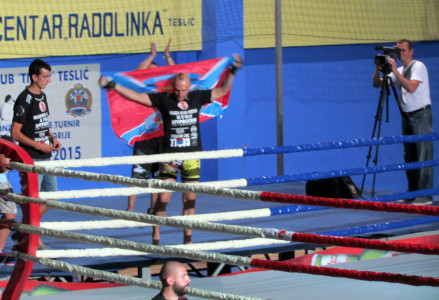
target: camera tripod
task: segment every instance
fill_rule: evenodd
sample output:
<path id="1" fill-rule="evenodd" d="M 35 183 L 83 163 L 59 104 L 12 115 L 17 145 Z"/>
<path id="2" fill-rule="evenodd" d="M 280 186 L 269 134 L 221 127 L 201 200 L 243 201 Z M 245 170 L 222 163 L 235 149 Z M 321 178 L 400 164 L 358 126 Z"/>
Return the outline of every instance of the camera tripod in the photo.
<path id="1" fill-rule="evenodd" d="M 384 104 L 386 104 L 386 122 L 389 122 L 389 97 L 390 91 L 389 87 L 392 87 L 393 93 L 397 103 L 400 110 L 401 111 L 400 105 L 398 101 L 398 96 L 394 87 L 392 77 L 387 74 L 384 74 L 383 78 L 379 101 L 375 117 L 375 121 L 373 127 L 372 138 L 379 138 L 381 133 L 382 116 L 384 108 Z M 375 147 L 375 151 L 373 161 L 375 167 L 378 163 L 379 145 L 374 146 L 369 146 L 366 163 L 366 167 L 368 167 L 372 154 L 373 147 Z M 376 177 L 376 173 L 373 173 L 373 177 L 372 188 L 371 196 L 374 196 L 375 188 Z M 360 191 L 360 195 L 362 195 L 366 177 L 364 173 Z"/>

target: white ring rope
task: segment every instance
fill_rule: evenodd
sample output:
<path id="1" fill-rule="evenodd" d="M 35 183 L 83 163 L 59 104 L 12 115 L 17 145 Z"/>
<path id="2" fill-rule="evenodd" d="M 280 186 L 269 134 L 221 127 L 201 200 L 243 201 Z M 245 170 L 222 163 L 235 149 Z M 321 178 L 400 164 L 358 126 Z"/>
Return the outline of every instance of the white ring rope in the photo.
<path id="1" fill-rule="evenodd" d="M 185 184 L 155 179 L 146 180 L 142 179 L 130 178 L 119 175 L 114 175 L 97 173 L 80 171 L 76 171 L 54 168 L 47 168 L 39 166 L 34 166 L 16 162 L 10 162 L 11 167 L 21 172 L 26 172 L 42 174 L 42 173 L 57 176 L 72 178 L 77 178 L 85 180 L 103 181 L 121 185 L 167 189 L 179 192 L 188 192 L 219 196 L 238 199 L 251 200 L 260 200 L 260 192 L 215 187 L 205 186 L 198 184 Z"/>
<path id="2" fill-rule="evenodd" d="M 213 195 L 240 199 L 255 200 L 259 200 L 260 192 L 248 191 L 232 189 L 212 187 L 209 187 L 198 184 L 184 184 L 183 186 L 179 184 L 167 181 L 155 179 L 146 180 L 142 179 L 131 178 L 119 175 L 114 175 L 80 171 L 75 171 L 56 168 L 49 168 L 24 164 L 16 162 L 10 162 L 10 167 L 21 172 L 26 172 L 42 174 L 46 174 L 70 178 L 75 178 L 103 182 L 103 181 L 116 184 L 131 186 L 156 188 L 173 187 L 171 190 L 178 191 L 186 191 L 195 192 L 194 189 L 195 185 L 201 194 L 213 194 Z M 177 184 L 175 185 L 164 185 L 163 182 Z M 183 187 L 186 185 L 187 189 Z"/>
<path id="3" fill-rule="evenodd" d="M 261 238 L 252 238 L 248 239 L 243 239 L 209 242 L 188 244 L 168 245 L 168 247 L 174 247 L 191 250 L 200 251 L 214 251 L 236 249 L 242 248 L 290 244 L 291 242 L 286 241 Z M 109 248 L 98 248 L 76 249 L 52 250 L 37 250 L 37 254 L 39 257 L 52 258 L 72 258 L 89 257 L 136 256 L 148 254 L 143 252 L 114 248 Z"/>
<path id="4" fill-rule="evenodd" d="M 39 225 L 48 229 L 77 230 L 112 228 L 120 228 L 146 226 L 150 226 L 151 224 L 140 222 L 125 220 L 106 220 L 102 221 L 59 222 L 44 222 Z M 235 240 L 186 245 L 182 245 L 179 247 L 201 250 L 213 250 L 252 247 L 277 244 L 287 244 L 291 241 L 284 241 L 261 238 L 253 238 L 255 239 Z M 187 216 L 178 216 L 168 217 L 165 219 L 175 219 L 205 221 L 216 221 L 245 218 L 251 218 L 266 217 L 271 214 L 269 209 L 259 209 L 247 211 L 237 211 L 225 213 L 215 213 Z M 63 250 L 46 250 L 37 252 L 42 253 L 48 257 L 78 257 L 97 256 L 101 257 L 119 255 L 139 255 L 140 253 L 132 251 L 109 248 L 110 249 L 85 249 Z M 67 211 L 87 213 L 83 210 L 87 210 L 88 206 L 69 204 L 64 203 L 55 207 L 50 204 L 60 203 L 55 201 L 31 201 L 38 203 L 45 204 L 52 208 L 66 207 L 67 206 L 72 207 Z M 20 201 L 26 198 L 25 196 L 13 194 L 12 193 L 5 197 L 11 201 Z M 114 210 L 131 216 L 133 213 Z M 90 207 L 94 213 L 96 208 Z M 109 216 L 114 218 L 114 213 Z M 218 229 L 223 233 L 224 229 Z M 30 201 L 35 198 L 29 198 Z M 98 209 L 102 211 L 107 209 Z M 106 214 L 102 216 L 109 217 Z"/>
<path id="5" fill-rule="evenodd" d="M 62 191 L 40 192 L 38 196 L 42 199 L 55 199 L 59 200 L 64 199 L 73 199 L 92 198 L 101 197 L 124 196 L 135 195 L 151 193 L 158 193 L 165 192 L 168 190 L 160 189 L 147 188 L 133 187 L 125 187 L 121 188 L 115 188 L 97 189 L 75 190 Z"/>
<path id="6" fill-rule="evenodd" d="M 21 259 L 38 263 L 41 265 L 48 267 L 65 271 L 71 273 L 79 274 L 87 277 L 96 278 L 101 278 L 113 282 L 132 285 L 149 288 L 157 289 L 161 289 L 162 285 L 159 281 L 149 280 L 134 277 L 126 275 L 118 274 L 106 271 L 102 271 L 76 265 L 49 259 L 36 257 L 20 252 L 14 251 L 13 255 Z M 232 294 L 222 293 L 194 288 L 192 287 L 188 287 L 187 294 L 193 296 L 209 299 L 232 300 L 263 300 L 260 298 L 249 297 Z"/>
<path id="7" fill-rule="evenodd" d="M 65 191 L 45 192 L 40 192 L 38 196 L 42 199 L 70 199 L 91 198 L 100 197 L 121 196 L 125 196 L 142 194 L 147 193 L 158 193 L 166 191 L 170 191 L 163 189 L 145 188 L 137 187 L 132 187 L 128 188 L 110 188 L 98 189 L 76 190 Z M 196 183 L 200 185 L 205 185 L 219 187 L 243 187 L 247 186 L 247 181 L 244 179 L 238 179 L 234 180 L 229 180 L 205 182 Z"/>
<path id="8" fill-rule="evenodd" d="M 187 184 L 162 180 L 154 179 L 148 180 L 150 187 L 155 188 L 162 188 L 174 191 L 175 192 L 185 192 L 217 196 L 222 197 L 238 199 L 247 200 L 252 200 L 261 201 L 260 197 L 261 193 L 260 191 L 240 190 L 236 189 L 224 188 L 220 188 L 212 186 L 207 186 L 199 184 Z"/>
<path id="9" fill-rule="evenodd" d="M 139 222 L 123 220 L 100 220 L 96 221 L 77 221 L 45 222 L 41 222 L 39 226 L 52 229 L 61 229 L 66 231 L 77 230 L 106 229 L 113 228 L 144 227 L 152 225 Z M 258 209 L 237 211 L 214 213 L 199 214 L 193 215 L 174 216 L 168 217 L 173 219 L 192 220 L 206 222 L 214 222 L 230 220 L 246 219 L 267 217 L 271 216 L 271 211 L 267 208 Z"/>
<path id="10" fill-rule="evenodd" d="M 6 196 L 6 200 L 17 202 L 22 204 L 31 202 L 34 203 L 46 205 L 51 208 L 97 216 L 129 220 L 173 227 L 183 229 L 190 229 L 210 232 L 244 236 L 251 237 L 264 237 L 276 239 L 291 240 L 290 236 L 294 233 L 285 232 L 281 237 L 271 233 L 273 230 L 280 231 L 276 229 L 266 229 L 244 226 L 230 225 L 178 219 L 173 219 L 165 217 L 129 212 L 122 211 L 118 210 L 87 206 L 68 203 L 64 203 L 51 200 L 44 200 L 11 193 Z"/>
<path id="11" fill-rule="evenodd" d="M 230 149 L 228 150 L 202 151 L 187 153 L 158 154 L 152 155 L 140 155 L 121 157 L 107 157 L 77 160 L 45 161 L 34 162 L 36 165 L 46 167 L 56 167 L 60 168 L 77 167 L 103 166 L 116 165 L 125 165 L 140 164 L 160 162 L 166 162 L 174 160 L 212 159 L 238 157 L 243 157 L 243 149 Z"/>
<path id="12" fill-rule="evenodd" d="M 74 178 L 93 181 L 102 182 L 106 182 L 128 186 L 149 187 L 148 180 L 124 177 L 125 176 L 117 175 L 105 174 L 89 172 L 81 171 L 75 171 L 63 169 L 55 168 L 49 168 L 40 166 L 23 164 L 23 163 L 16 162 L 10 161 L 10 167 L 21 172 L 25 172 L 41 174 L 45 174 L 69 178 Z"/>
<path id="13" fill-rule="evenodd" d="M 74 241 L 84 243 L 96 244 L 98 245 L 138 251 L 145 253 L 151 253 L 174 257 L 178 257 L 200 261 L 206 261 L 246 267 L 251 267 L 251 258 L 217 253 L 194 251 L 192 250 L 176 248 L 167 246 L 159 246 L 124 240 L 107 237 L 103 236 L 99 236 L 49 229 L 24 224 L 14 223 L 17 229 L 23 232 L 55 238 L 63 240 Z"/>

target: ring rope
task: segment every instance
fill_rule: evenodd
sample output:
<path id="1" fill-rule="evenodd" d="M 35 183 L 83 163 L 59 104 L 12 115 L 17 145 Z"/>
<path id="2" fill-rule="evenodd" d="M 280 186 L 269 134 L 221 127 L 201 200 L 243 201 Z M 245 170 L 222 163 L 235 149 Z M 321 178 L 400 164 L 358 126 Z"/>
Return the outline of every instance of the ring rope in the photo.
<path id="1" fill-rule="evenodd" d="M 248 267 L 253 267 L 288 272 L 296 272 L 330 276 L 373 281 L 377 281 L 394 282 L 418 286 L 422 285 L 433 286 L 439 286 L 439 278 L 427 277 L 384 272 L 361 271 L 349 270 L 334 268 L 307 266 L 290 263 L 275 261 L 270 261 L 232 255 L 195 251 L 184 249 L 173 248 L 165 246 L 158 246 L 123 240 L 106 237 L 75 233 L 67 233 L 63 231 L 46 229 L 18 223 L 20 231 L 63 239 L 83 242 L 97 244 L 104 246 L 115 246 L 115 247 L 170 256 L 179 257 L 200 261 L 206 261 Z"/>
<path id="2" fill-rule="evenodd" d="M 322 150 L 326 150 L 348 148 L 372 146 L 385 145 L 404 143 L 411 143 L 423 141 L 431 141 L 439 139 L 439 133 L 430 133 L 432 134 L 420 135 L 394 136 L 364 139 L 360 139 L 322 143 L 315 143 L 290 146 L 270 147 L 254 148 L 244 149 L 244 156 L 251 156 L 265 154 L 272 154 L 287 153 L 311 151 Z"/>
<path id="3" fill-rule="evenodd" d="M 146 193 L 158 193 L 169 190 L 162 189 L 146 188 L 131 187 L 129 188 L 110 188 L 96 189 L 74 190 L 65 191 L 45 192 L 40 192 L 40 199 L 55 199 L 59 200 L 66 199 L 74 199 L 93 198 L 97 196 L 106 197 L 136 195 Z M 439 188 L 431 188 L 433 189 L 428 189 L 406 192 L 370 197 L 363 197 L 359 199 L 366 201 L 389 202 L 404 199 L 408 199 L 439 194 Z M 244 179 L 241 180 L 230 180 L 210 182 L 199 182 L 198 185 L 202 185 L 233 188 L 240 187 L 246 187 L 247 185 Z M 98 192 L 102 190 L 102 194 Z M 267 184 L 272 183 L 267 181 Z"/>
<path id="4" fill-rule="evenodd" d="M 223 241 L 175 245 L 170 245 L 170 247 L 176 247 L 194 250 L 204 251 L 215 250 L 220 250 L 262 246 L 280 244 L 291 244 L 290 242 L 279 240 L 269 240 L 262 238 L 251 238 L 245 239 Z M 368 225 L 359 226 L 340 230 L 336 230 L 321 232 L 316 232 L 316 234 L 338 236 L 350 236 L 373 232 L 382 231 L 389 229 L 393 229 L 410 226 L 426 224 L 439 221 L 439 219 L 434 217 L 428 217 L 426 218 L 421 218 L 405 221 Z M 39 256 L 52 258 L 63 257 L 94 257 L 117 256 L 121 255 L 126 256 L 138 255 L 141 253 L 128 250 L 122 250 L 114 248 L 110 248 L 104 249 L 100 248 L 98 249 L 49 250 L 42 250 L 37 252 Z"/>
<path id="5" fill-rule="evenodd" d="M 291 195 L 278 193 L 231 189 L 227 188 L 222 189 L 217 187 L 213 187 L 196 184 L 186 184 L 155 179 L 145 180 L 125 177 L 120 175 L 113 175 L 79 171 L 81 172 L 62 169 L 48 168 L 23 164 L 21 163 L 11 162 L 18 171 L 33 173 L 45 169 L 49 174 L 57 176 L 67 175 L 65 177 L 80 177 L 84 179 L 103 181 L 125 185 L 145 186 L 155 188 L 160 188 L 180 192 L 188 192 L 211 195 L 240 199 L 282 203 L 311 205 L 312 206 L 325 206 L 350 209 L 360 209 L 378 211 L 396 212 L 416 214 L 421 214 L 439 216 L 439 207 L 429 206 L 417 206 L 405 204 L 383 203 L 377 203 L 358 200 L 338 199 L 297 195 Z M 439 165 L 439 160 L 436 161 Z"/>
<path id="6" fill-rule="evenodd" d="M 31 165 L 10 161 L 10 167 L 20 172 L 32 173 L 45 174 L 62 177 L 69 178 L 74 178 L 93 181 L 102 182 L 106 182 L 128 186 L 149 187 L 147 180 L 141 179 L 131 178 L 119 175 L 116 175 L 97 173 L 82 171 L 74 171 L 65 169 L 53 168 L 42 167 L 42 166 Z"/>
<path id="7" fill-rule="evenodd" d="M 404 170 L 416 169 L 426 167 L 439 166 L 439 160 L 431 160 L 428 161 L 389 165 L 385 166 L 366 167 L 354 169 L 329 171 L 325 172 L 300 174 L 298 175 L 268 176 L 257 178 L 251 178 L 245 179 L 249 186 L 271 183 L 283 183 L 295 181 L 313 180 L 318 179 L 352 175 L 356 175 Z M 70 178 L 76 178 L 86 180 L 103 181 L 123 185 L 142 187 L 158 188 L 155 186 L 148 185 L 149 180 L 130 178 L 119 175 L 113 175 L 81 171 L 77 171 L 55 168 L 50 168 L 39 166 L 30 165 L 14 162 L 10 162 L 10 167 L 21 172 L 26 172 L 52 175 Z"/>
<path id="8" fill-rule="evenodd" d="M 313 180 L 320 179 L 337 177 L 369 174 L 373 174 L 397 171 L 410 170 L 430 167 L 439 166 L 439 160 L 428 160 L 428 161 L 405 163 L 396 164 L 380 166 L 365 167 L 350 169 L 333 170 L 329 171 L 307 173 L 292 175 L 270 176 L 251 178 L 246 179 L 249 186 L 266 184 L 267 182 L 274 183 L 285 183 L 289 182 Z"/>
<path id="9" fill-rule="evenodd" d="M 433 255 L 439 255 L 439 246 L 411 243 L 407 243 L 383 241 L 351 237 L 340 237 L 328 236 L 317 234 L 308 233 L 290 232 L 285 230 L 273 229 L 267 229 L 263 231 L 264 237 L 277 236 L 283 240 L 315 244 L 333 245 L 340 246 L 381 250 L 400 252 L 415 253 Z"/>
<path id="10" fill-rule="evenodd" d="M 98 196 L 104 197 L 123 196 L 137 195 L 142 194 L 167 192 L 166 190 L 149 188 L 129 187 L 125 187 L 121 188 L 112 188 L 94 189 L 78 190 L 56 191 L 44 192 L 40 192 L 40 199 L 55 199 L 59 200 L 66 199 L 72 199 L 95 198 Z"/>
<path id="11" fill-rule="evenodd" d="M 211 159 L 226 158 L 272 154 L 287 153 L 345 148 L 372 146 L 402 143 L 406 142 L 410 143 L 422 141 L 430 141 L 439 139 L 439 133 L 433 133 L 425 135 L 395 136 L 366 139 L 360 139 L 323 143 L 315 143 L 289 146 L 249 148 L 194 152 L 190 153 L 164 154 L 146 155 L 126 157 L 108 157 L 87 159 L 75 160 L 51 161 L 35 162 L 36 165 L 50 167 L 60 167 L 64 168 L 71 167 L 103 166 L 116 165 L 123 165 L 140 164 L 160 162 L 165 162 L 173 160 Z"/>
<path id="12" fill-rule="evenodd" d="M 439 216 L 439 207 L 431 206 L 419 206 L 408 204 L 387 203 L 379 202 L 372 202 L 360 200 L 340 199 L 336 199 L 320 197 L 296 195 L 292 195 L 266 192 L 261 192 L 261 201 L 281 203 L 291 203 L 315 206 L 324 206 L 338 208 L 362 210 L 394 212 L 413 214 L 420 214 L 434 216 Z"/>
<path id="13" fill-rule="evenodd" d="M 159 281 L 149 280 L 134 277 L 126 275 L 112 273 L 112 272 L 96 270 L 91 268 L 84 267 L 68 263 L 54 260 L 32 256 L 27 254 L 15 251 L 13 255 L 20 259 L 32 261 L 44 266 L 65 271 L 71 273 L 79 274 L 87 277 L 96 278 L 101 278 L 109 281 L 149 288 L 157 289 L 161 289 L 162 285 Z M 223 293 L 190 287 L 188 287 L 187 292 L 188 295 L 210 299 L 218 299 L 225 300 L 223 299 L 240 300 L 262 300 L 262 298 L 247 297 L 233 294 Z"/>
<path id="14" fill-rule="evenodd" d="M 325 244 L 339 246 L 347 246 L 363 248 L 402 252 L 426 254 L 439 254 L 439 246 L 419 244 L 412 244 L 393 242 L 369 240 L 365 239 L 348 237 L 330 237 L 317 234 L 307 233 L 300 233 L 279 229 L 268 229 L 234 225 L 211 223 L 196 221 L 186 221 L 156 216 L 139 214 L 154 225 L 163 225 L 183 229 L 191 229 L 211 232 L 245 236 L 250 237 L 260 237 L 272 239 L 278 239 L 288 241 L 318 244 Z M 58 208 L 69 211 L 86 213 L 93 211 L 94 215 L 107 216 L 115 211 L 119 214 L 131 217 L 133 213 L 92 207 L 73 204 L 61 203 L 55 202 L 59 204 Z M 26 200 L 36 203 L 45 204 L 45 201 L 49 207 L 53 207 L 50 204 L 51 200 L 29 199 L 29 197 L 16 195 L 15 199 Z M 14 223 L 13 227 L 20 229 L 23 224 Z M 52 230 L 46 228 L 44 230 Z"/>
<path id="15" fill-rule="evenodd" d="M 50 208 L 58 209 L 72 212 L 81 213 L 94 216 L 106 217 L 148 223 L 156 225 L 160 225 L 169 226 L 182 229 L 192 229 L 202 231 L 207 231 L 219 233 L 223 233 L 226 231 L 231 234 L 242 235 L 252 237 L 261 237 L 260 230 L 250 227 L 249 227 L 216 223 L 210 223 L 177 219 L 173 219 L 157 216 L 132 212 L 128 212 L 112 209 L 108 209 L 68 203 L 64 203 L 51 200 L 45 200 L 34 198 L 32 198 L 21 195 L 9 193 L 5 198 L 9 201 L 13 201 L 21 204 L 26 203 L 34 203 L 46 205 Z"/>
<path id="16" fill-rule="evenodd" d="M 241 157 L 243 156 L 243 149 L 231 149 L 229 150 L 201 151 L 186 153 L 171 153 L 133 156 L 121 157 L 108 157 L 84 159 L 79 160 L 45 161 L 35 162 L 35 165 L 47 167 L 60 167 L 64 168 L 73 167 L 90 167 L 99 166 L 122 165 L 142 164 L 160 162 L 166 162 L 174 160 L 211 159 Z"/>
<path id="17" fill-rule="evenodd" d="M 434 195 L 438 195 L 439 193 L 439 188 L 433 188 L 431 189 L 426 189 L 422 190 L 414 191 L 399 193 L 369 197 L 365 197 L 361 198 L 361 200 L 368 201 L 383 202 L 387 202 L 394 201 L 402 199 L 410 199 L 418 197 L 422 197 Z"/>
<path id="18" fill-rule="evenodd" d="M 388 230 L 401 228 L 406 227 L 422 225 L 439 222 L 439 217 L 422 217 L 424 218 L 419 218 L 408 220 L 392 222 L 386 222 L 379 224 L 366 225 L 343 229 L 331 230 L 332 231 L 317 232 L 317 234 L 327 235 L 346 236 L 356 236 L 362 234 L 374 232 L 382 232 Z"/>
<path id="19" fill-rule="evenodd" d="M 102 246 L 114 247 L 142 252 L 158 254 L 173 257 L 179 257 L 196 260 L 223 263 L 231 265 L 246 266 L 250 266 L 250 258 L 246 257 L 229 255 L 219 253 L 203 252 L 189 250 L 166 246 L 159 246 L 131 241 L 112 238 L 111 237 L 91 235 L 87 234 L 71 232 L 65 232 L 61 230 L 48 229 L 29 225 L 16 223 L 18 229 L 22 232 L 50 237 L 64 240 L 101 245 Z"/>
<path id="20" fill-rule="evenodd" d="M 439 207 L 429 206 L 420 206 L 405 204 L 371 202 L 359 200 L 341 199 L 287 194 L 268 192 L 259 192 L 242 190 L 228 189 L 221 189 L 214 187 L 202 186 L 195 184 L 187 184 L 154 179 L 148 180 L 151 186 L 157 188 L 164 188 L 179 192 L 188 192 L 226 197 L 247 200 L 254 200 L 270 202 L 294 204 L 299 204 L 315 206 L 323 206 L 350 209 L 358 209 L 378 211 L 396 212 L 439 216 Z"/>
<path id="21" fill-rule="evenodd" d="M 157 225 L 163 225 L 186 229 L 193 229 L 203 231 L 225 232 L 225 224 L 210 223 L 212 228 L 207 229 L 204 222 L 182 220 L 183 219 L 172 219 L 151 215 L 121 211 L 112 209 L 107 209 L 67 203 L 58 202 L 58 201 L 38 199 L 16 194 L 10 193 L 5 197 L 10 201 L 13 201 L 21 203 L 31 203 L 44 204 L 51 208 L 67 210 L 73 212 L 79 212 L 95 216 L 103 216 L 113 218 L 149 223 Z M 404 207 L 423 208 L 425 212 L 428 209 L 432 210 L 432 209 L 437 207 L 424 206 L 420 207 L 411 205 L 382 203 L 371 203 L 375 205 L 387 206 L 392 205 L 392 207 Z M 260 233 L 256 231 L 251 227 L 245 227 L 249 230 L 238 234 L 255 237 L 255 235 L 259 237 Z M 341 201 L 352 202 L 354 206 L 357 202 L 363 202 L 370 205 L 370 202 L 342 199 Z M 242 227 L 233 225 L 228 226 L 235 226 L 234 229 L 236 232 L 240 232 Z M 281 194 L 281 196 L 286 196 L 297 197 L 293 195 L 287 195 Z M 155 180 L 159 183 L 166 182 L 161 180 Z M 329 198 L 314 197 L 310 198 L 320 198 L 326 200 Z M 190 228 L 185 228 L 182 226 L 193 226 Z M 173 183 L 173 185 L 180 185 L 182 184 Z M 329 199 L 332 205 L 333 199 Z M 341 202 L 337 198 L 335 202 Z"/>
<path id="22" fill-rule="evenodd" d="M 439 286 L 439 278 L 400 274 L 383 272 L 363 271 L 351 270 L 335 268 L 311 266 L 295 264 L 284 262 L 260 260 L 261 259 L 253 259 L 251 266 L 258 268 L 289 272 L 304 273 L 316 275 L 321 275 L 335 277 L 340 277 L 371 281 L 379 281 L 405 284 L 417 286 L 432 286 L 436 287 Z"/>
<path id="23" fill-rule="evenodd" d="M 214 213 L 198 214 L 194 215 L 172 216 L 168 218 L 195 220 L 209 222 L 213 222 L 229 220 L 233 220 L 253 218 L 260 218 L 280 215 L 293 214 L 301 212 L 315 211 L 329 209 L 324 207 L 315 207 L 299 205 L 290 205 L 281 207 L 256 209 L 252 210 L 233 211 L 227 212 Z M 48 228 L 61 228 L 64 230 L 81 230 L 98 229 L 113 228 L 136 227 L 141 227 L 150 226 L 150 224 L 142 223 L 133 221 L 117 220 L 101 220 L 97 221 L 91 221 L 47 222 L 40 222 L 40 226 Z"/>
<path id="24" fill-rule="evenodd" d="M 194 219 L 204 221 L 215 221 L 234 220 L 248 218 L 257 218 L 288 214 L 307 211 L 313 211 L 327 209 L 331 209 L 328 207 L 316 207 L 301 205 L 289 205 L 291 206 L 238 211 L 230 212 L 212 213 L 181 216 L 173 216 L 170 218 Z M 147 224 L 131 221 L 115 220 L 102 220 L 100 221 L 88 221 L 66 222 L 42 222 L 40 223 L 42 227 L 51 228 L 62 228 L 65 230 L 81 230 L 94 229 L 113 228 L 136 227 L 150 226 Z M 395 194 L 361 198 L 364 201 L 387 202 L 405 198 L 411 198 L 425 196 L 426 194 L 439 194 L 439 188 L 431 190 L 426 190 L 410 192 L 410 197 L 407 197 L 406 193 Z M 40 192 L 40 199 L 57 199 L 58 192 L 42 192 L 45 194 L 42 198 Z M 115 188 L 110 195 L 104 192 L 105 196 L 112 196 L 119 195 Z M 121 190 L 128 190 L 132 189 L 139 190 L 142 188 L 118 188 Z M 82 190 L 78 192 L 86 192 L 91 190 Z"/>
<path id="25" fill-rule="evenodd" d="M 240 249 L 248 247 L 252 247 L 271 246 L 276 245 L 283 246 L 291 244 L 290 242 L 279 240 L 271 240 L 263 238 L 250 238 L 246 239 L 242 239 L 219 241 L 188 244 L 167 245 L 169 247 L 200 251 L 214 251 L 236 249 Z M 130 250 L 108 247 L 106 248 L 69 249 L 59 250 L 38 250 L 36 254 L 40 257 L 51 258 L 79 258 L 83 257 L 90 258 L 88 257 L 131 256 L 137 256 L 151 253 L 140 252 L 134 250 Z"/>
<path id="26" fill-rule="evenodd" d="M 40 226 L 43 227 L 52 229 L 73 230 L 82 230 L 101 229 L 116 228 L 139 227 L 151 226 L 151 224 L 125 220 L 99 220 L 97 221 L 80 221 L 70 222 L 66 221 L 54 222 L 40 222 Z M 233 220 L 257 218 L 267 217 L 271 216 L 270 209 L 266 208 L 261 209 L 245 210 L 237 211 L 191 215 L 173 216 L 167 217 L 172 219 L 193 220 L 207 222 L 216 222 L 220 221 Z"/>
<path id="27" fill-rule="evenodd" d="M 163 189 L 145 188 L 135 187 L 123 188 L 113 188 L 78 190 L 61 191 L 45 192 L 40 192 L 40 199 L 66 199 L 89 198 L 99 197 L 122 196 L 135 195 L 147 193 L 158 193 L 168 191 Z M 245 179 L 237 179 L 235 180 L 228 180 L 208 182 L 202 182 L 196 183 L 202 185 L 206 185 L 220 187 L 243 187 L 247 186 Z"/>

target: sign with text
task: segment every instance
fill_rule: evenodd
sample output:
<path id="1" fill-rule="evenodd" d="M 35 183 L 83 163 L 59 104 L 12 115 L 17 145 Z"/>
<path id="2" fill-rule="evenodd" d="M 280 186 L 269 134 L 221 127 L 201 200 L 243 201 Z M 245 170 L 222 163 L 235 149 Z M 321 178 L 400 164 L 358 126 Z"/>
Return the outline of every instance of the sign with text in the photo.
<path id="1" fill-rule="evenodd" d="M 82 65 L 52 65 L 51 82 L 43 91 L 47 96 L 49 108 L 49 123 L 51 132 L 58 138 L 62 145 L 61 150 L 52 152 L 52 159 L 59 160 L 90 158 L 101 157 L 101 90 L 97 83 L 100 75 L 100 64 L 95 64 Z M 4 99 L 9 95 L 15 100 L 20 93 L 30 84 L 27 67 L 22 68 L 7 68 L 0 69 L 0 100 Z"/>
<path id="2" fill-rule="evenodd" d="M 154 40 L 160 49 L 165 47 L 168 39 L 172 38 L 172 51 L 201 50 L 201 31 L 202 17 L 201 0 L 172 1 L 168 0 L 130 0 L 118 1 L 114 0 L 100 1 L 79 0 L 75 1 L 8 1 L 0 3 L 0 58 L 44 57 L 49 56 L 69 56 L 103 54 L 138 53 L 149 51 L 150 47 L 149 42 Z"/>

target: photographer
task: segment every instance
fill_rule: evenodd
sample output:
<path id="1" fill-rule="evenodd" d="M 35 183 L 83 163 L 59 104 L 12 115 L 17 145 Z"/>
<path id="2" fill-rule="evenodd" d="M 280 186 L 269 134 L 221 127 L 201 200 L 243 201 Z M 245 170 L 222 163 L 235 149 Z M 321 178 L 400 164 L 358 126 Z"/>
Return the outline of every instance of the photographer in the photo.
<path id="1" fill-rule="evenodd" d="M 402 119 L 402 135 L 422 135 L 432 133 L 432 118 L 431 103 L 428 72 L 426 66 L 421 62 L 413 59 L 413 49 L 410 41 L 404 39 L 397 42 L 398 52 L 398 57 L 402 64 L 398 69 L 396 60 L 390 57 L 388 61 L 391 66 L 391 71 L 388 76 L 392 79 L 399 91 L 400 96 L 398 100 L 401 111 Z M 425 141 L 427 142 L 408 143 L 404 143 L 404 158 L 406 163 L 411 162 L 433 160 L 433 141 Z M 409 170 L 406 171 L 408 182 L 408 190 L 413 191 L 433 188 L 433 167 Z M 373 87 L 381 87 L 383 83 L 383 78 L 379 76 L 381 71 L 387 67 L 377 64 L 373 77 Z M 418 205 L 429 205 L 433 203 L 431 196 L 406 200 L 404 203 Z"/>

